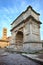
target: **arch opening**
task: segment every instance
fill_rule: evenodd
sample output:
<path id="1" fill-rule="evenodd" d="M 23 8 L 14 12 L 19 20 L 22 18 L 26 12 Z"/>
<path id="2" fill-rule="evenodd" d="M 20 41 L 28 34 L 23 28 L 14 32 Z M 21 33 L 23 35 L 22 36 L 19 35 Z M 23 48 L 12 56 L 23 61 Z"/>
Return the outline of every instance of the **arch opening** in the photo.
<path id="1" fill-rule="evenodd" d="M 23 41 L 23 32 L 19 31 L 18 31 L 16 35 L 16 44 L 20 46 L 22 45 Z"/>

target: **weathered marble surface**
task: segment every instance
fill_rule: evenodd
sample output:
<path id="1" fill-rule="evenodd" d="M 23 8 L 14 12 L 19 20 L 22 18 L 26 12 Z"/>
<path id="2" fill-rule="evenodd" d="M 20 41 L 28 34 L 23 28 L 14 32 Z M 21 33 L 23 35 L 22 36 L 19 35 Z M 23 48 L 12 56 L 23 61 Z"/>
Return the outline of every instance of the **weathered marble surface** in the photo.
<path id="1" fill-rule="evenodd" d="M 40 24 L 41 24 L 39 20 L 39 14 L 35 12 L 34 11 L 31 6 L 30 7 L 28 7 L 28 9 L 23 13 L 15 20 L 14 21 L 13 24 L 11 25 L 12 26 L 11 33 L 12 33 L 12 39 L 11 42 L 12 44 L 14 44 L 14 48 L 16 47 L 16 45 L 19 45 L 21 41 L 20 36 L 22 36 L 22 35 L 19 34 L 20 36 L 17 35 L 18 32 L 21 32 L 23 34 L 23 37 L 22 38 L 23 40 L 22 40 L 22 46 L 23 46 L 23 49 L 27 50 L 27 47 L 28 49 L 30 48 L 30 49 L 36 49 L 37 50 L 37 49 L 42 49 L 42 43 L 40 43 L 41 40 L 40 38 Z M 27 44 L 27 43 L 23 44 L 24 42 L 31 42 L 31 43 L 29 43 Z M 37 42 L 37 41 L 39 41 L 39 43 L 35 43 L 35 41 Z M 18 42 L 16 42 L 17 40 L 20 41 L 19 43 Z M 33 44 L 32 42 L 34 42 Z M 19 48 L 20 46 L 18 46 Z M 17 44 L 15 45 L 15 44 Z M 18 48 L 18 49 L 20 49 Z M 30 18 L 29 18 L 30 17 Z M 22 49 L 22 48 L 21 49 Z"/>

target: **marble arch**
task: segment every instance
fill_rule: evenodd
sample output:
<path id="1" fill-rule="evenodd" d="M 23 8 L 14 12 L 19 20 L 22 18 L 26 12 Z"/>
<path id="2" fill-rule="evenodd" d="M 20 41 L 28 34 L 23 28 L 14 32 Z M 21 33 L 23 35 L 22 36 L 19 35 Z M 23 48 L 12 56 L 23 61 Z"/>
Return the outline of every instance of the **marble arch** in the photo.
<path id="1" fill-rule="evenodd" d="M 16 43 L 19 43 L 22 42 L 22 44 L 21 44 L 22 48 L 19 46 L 22 50 L 27 51 L 28 49 L 31 49 L 31 50 L 39 50 L 42 49 L 42 43 L 40 38 L 40 25 L 41 25 L 41 22 L 40 23 L 39 16 L 41 15 L 35 11 L 31 6 L 27 7 L 27 9 L 23 12 L 11 23 L 12 29 L 11 29 L 11 33 L 12 33 L 12 43 L 14 43 L 14 49 L 17 46 L 15 45 Z M 22 31 L 21 33 L 20 31 Z M 17 31 L 19 31 L 17 32 Z M 22 32 L 24 32 L 22 33 Z M 16 34 L 17 33 L 17 34 Z M 18 40 L 18 41 L 17 41 Z M 16 41 L 16 42 L 15 41 Z M 18 45 L 17 45 L 18 46 Z M 18 49 L 17 50 L 18 50 Z"/>

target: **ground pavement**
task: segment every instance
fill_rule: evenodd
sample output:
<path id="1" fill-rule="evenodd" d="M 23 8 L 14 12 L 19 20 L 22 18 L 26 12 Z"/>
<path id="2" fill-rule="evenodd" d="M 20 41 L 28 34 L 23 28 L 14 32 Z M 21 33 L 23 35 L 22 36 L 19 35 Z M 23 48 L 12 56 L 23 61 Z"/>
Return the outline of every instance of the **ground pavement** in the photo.
<path id="1" fill-rule="evenodd" d="M 23 56 L 23 55 L 15 53 L 5 52 L 5 50 L 4 49 L 0 49 L 0 65 L 41 65 L 41 64 L 32 60 L 28 58 Z M 34 58 L 32 57 L 36 57 L 36 55 L 28 55 L 28 56 Z M 42 58 L 43 54 L 41 56 L 39 53 L 38 57 Z"/>
<path id="2" fill-rule="evenodd" d="M 29 59 L 25 57 L 20 54 L 12 53 L 14 54 L 10 53 L 4 52 L 6 53 L 1 54 L 0 57 L 0 65 L 42 65 L 38 63 L 37 63 L 32 60 Z"/>

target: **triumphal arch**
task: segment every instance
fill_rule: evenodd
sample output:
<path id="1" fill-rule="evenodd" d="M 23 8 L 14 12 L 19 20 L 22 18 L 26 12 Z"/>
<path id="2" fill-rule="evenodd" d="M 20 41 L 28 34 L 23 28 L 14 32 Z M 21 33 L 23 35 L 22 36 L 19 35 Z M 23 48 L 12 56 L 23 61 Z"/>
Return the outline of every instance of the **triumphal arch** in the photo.
<path id="1" fill-rule="evenodd" d="M 27 6 L 27 9 L 23 12 L 11 23 L 12 29 L 11 28 L 12 40 L 12 44 L 15 44 L 13 45 L 16 51 L 17 50 L 22 50 L 26 51 L 30 49 L 33 50 L 35 50 L 42 49 L 42 45 L 40 37 L 40 25 L 41 23 L 39 19 L 40 14 L 35 11 L 30 5 L 28 8 Z"/>

